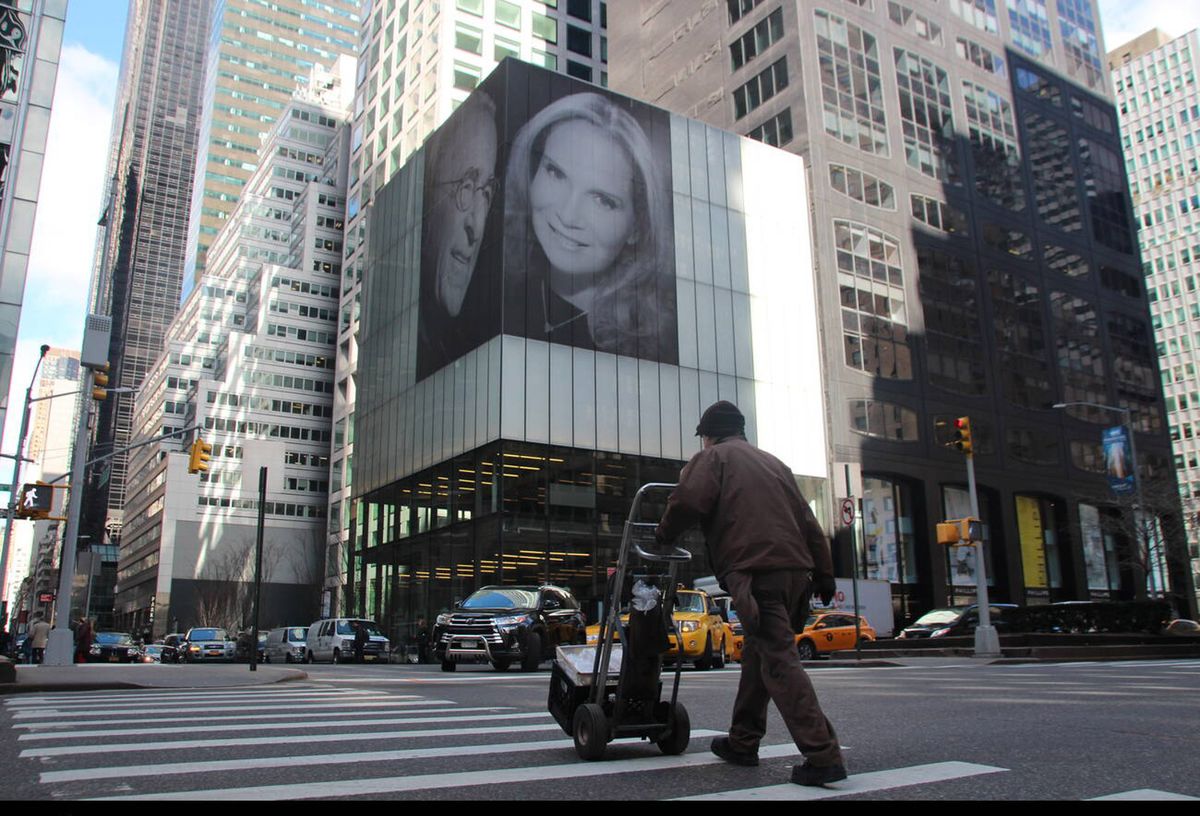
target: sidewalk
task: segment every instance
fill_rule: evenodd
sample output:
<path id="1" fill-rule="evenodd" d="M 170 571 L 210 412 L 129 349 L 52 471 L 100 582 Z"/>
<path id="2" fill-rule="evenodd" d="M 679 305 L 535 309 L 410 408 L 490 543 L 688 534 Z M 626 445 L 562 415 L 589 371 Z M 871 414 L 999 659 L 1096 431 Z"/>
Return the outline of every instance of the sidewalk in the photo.
<path id="1" fill-rule="evenodd" d="M 199 689 L 256 686 L 307 679 L 308 675 L 298 668 L 260 664 L 252 673 L 247 663 L 211 665 L 131 664 L 80 664 L 60 667 L 25 665 L 16 665 L 16 683 L 0 683 L 0 696 L 19 693 L 148 688 L 157 689 Z"/>

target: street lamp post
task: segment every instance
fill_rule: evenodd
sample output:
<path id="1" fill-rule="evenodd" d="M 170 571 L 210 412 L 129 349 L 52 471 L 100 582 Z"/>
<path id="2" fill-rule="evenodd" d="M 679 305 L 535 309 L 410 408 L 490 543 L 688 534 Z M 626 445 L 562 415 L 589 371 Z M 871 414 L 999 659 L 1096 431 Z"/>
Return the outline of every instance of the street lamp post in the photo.
<path id="1" fill-rule="evenodd" d="M 30 405 L 32 401 L 32 392 L 41 364 L 51 347 L 43 344 L 26 394 L 13 470 L 12 482 L 9 487 L 9 498 L 2 546 L 0 546 L 0 622 L 7 622 L 8 615 L 7 578 L 8 560 L 20 485 L 20 475 L 29 423 Z"/>

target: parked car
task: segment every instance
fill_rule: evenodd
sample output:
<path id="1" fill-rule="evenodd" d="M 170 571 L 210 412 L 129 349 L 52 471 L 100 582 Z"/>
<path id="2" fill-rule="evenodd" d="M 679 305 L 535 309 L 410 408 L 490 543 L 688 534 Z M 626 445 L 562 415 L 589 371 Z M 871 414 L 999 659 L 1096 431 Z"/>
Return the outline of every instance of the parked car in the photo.
<path id="1" fill-rule="evenodd" d="M 484 586 L 456 606 L 454 610 L 437 617 L 433 633 L 434 649 L 443 671 L 454 671 L 459 663 L 490 663 L 496 671 L 504 671 L 517 662 L 523 671 L 535 671 L 543 661 L 553 658 L 557 646 L 583 643 L 585 638 L 585 617 L 577 601 L 570 591 L 556 586 L 514 586 Z"/>
<path id="2" fill-rule="evenodd" d="M 1179 618 L 1170 622 L 1164 630 L 1164 634 L 1169 635 L 1195 637 L 1200 637 L 1200 623 L 1189 619 Z"/>
<path id="3" fill-rule="evenodd" d="M 733 642 L 717 603 L 705 591 L 680 589 L 676 591 L 675 608 L 673 620 L 683 642 L 683 660 L 692 662 L 697 669 L 722 668 L 727 660 L 733 659 Z M 675 633 L 670 633 L 671 653 L 665 656 L 668 661 L 674 660 L 680 649 Z M 592 643 L 598 639 L 600 626 L 598 622 L 587 628 L 587 642 Z M 628 613 L 625 609 L 620 617 L 623 623 L 628 623 Z"/>
<path id="4" fill-rule="evenodd" d="M 189 663 L 200 662 L 234 662 L 236 645 L 229 637 L 226 629 L 206 627 L 202 628 L 197 627 L 188 630 L 185 636 L 184 643 L 183 657 L 184 661 Z"/>
<path id="5" fill-rule="evenodd" d="M 275 628 L 268 632 L 265 644 L 265 662 L 301 663 L 305 661 L 308 626 L 292 626 Z"/>
<path id="6" fill-rule="evenodd" d="M 141 649 L 141 656 L 139 662 L 146 663 L 173 663 L 177 662 L 177 652 L 175 648 L 161 643 L 152 643 L 144 645 Z"/>
<path id="7" fill-rule="evenodd" d="M 129 633 L 105 632 L 95 633 L 87 658 L 87 662 L 122 663 L 128 663 L 141 662 L 141 652 Z"/>
<path id="8" fill-rule="evenodd" d="M 355 633 L 352 622 L 367 626 L 368 639 L 364 646 L 364 660 L 368 662 L 387 662 L 390 651 L 390 643 L 375 621 L 359 618 L 335 618 L 320 620 L 309 627 L 305 638 L 306 644 L 306 663 L 330 661 L 336 663 L 354 660 L 354 639 Z"/>
<path id="9" fill-rule="evenodd" d="M 897 637 L 903 639 L 933 638 L 972 635 L 978 624 L 978 606 L 973 604 L 968 606 L 942 608 L 931 610 L 903 629 Z M 988 604 L 992 624 L 1000 632 L 1007 630 L 1005 613 L 1018 607 L 1014 604 Z"/>
<path id="10" fill-rule="evenodd" d="M 841 612 L 822 613 L 810 614 L 801 632 L 796 635 L 797 650 L 802 660 L 813 660 L 819 656 L 840 650 L 855 648 L 856 639 L 855 615 Z M 870 625 L 865 617 L 859 616 L 857 634 L 864 643 L 876 640 L 876 631 Z"/>

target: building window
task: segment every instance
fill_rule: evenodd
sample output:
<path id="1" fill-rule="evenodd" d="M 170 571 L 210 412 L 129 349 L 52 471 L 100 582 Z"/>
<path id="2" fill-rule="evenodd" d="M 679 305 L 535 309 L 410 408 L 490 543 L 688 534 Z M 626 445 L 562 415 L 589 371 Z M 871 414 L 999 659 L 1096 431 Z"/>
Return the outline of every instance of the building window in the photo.
<path id="1" fill-rule="evenodd" d="M 851 429 L 859 434 L 900 442 L 913 442 L 918 440 L 918 425 L 916 412 L 897 404 L 875 400 L 851 400 L 849 404 Z"/>
<path id="2" fill-rule="evenodd" d="M 533 35 L 551 44 L 557 44 L 558 40 L 558 29 L 557 20 L 552 17 L 545 16 L 535 13 L 532 18 Z"/>
<path id="3" fill-rule="evenodd" d="M 1072 278 L 1086 278 L 1090 273 L 1090 266 L 1080 255 L 1058 246 L 1050 244 L 1043 244 L 1043 262 L 1045 267 L 1057 273 Z"/>
<path id="4" fill-rule="evenodd" d="M 943 181 L 957 181 L 959 173 L 954 144 L 954 130 L 948 74 L 936 64 L 922 56 L 897 48 L 894 52 L 905 146 L 906 160 L 909 166 L 928 176 Z"/>
<path id="5" fill-rule="evenodd" d="M 885 156 L 889 154 L 878 49 L 875 37 L 860 27 L 828 12 L 818 10 L 814 12 L 823 100 L 823 117 L 825 132 L 868 153 Z"/>
<path id="6" fill-rule="evenodd" d="M 982 244 L 986 247 L 1022 260 L 1031 262 L 1035 260 L 1032 243 L 1029 237 L 1024 231 L 990 223 L 984 223 L 981 227 Z"/>
<path id="7" fill-rule="evenodd" d="M 1025 207 L 1025 195 L 1011 103 L 994 92 L 971 82 L 963 82 L 963 88 L 968 124 L 968 131 L 974 163 L 975 189 L 986 198 L 1009 209 L 1019 211 Z"/>
<path id="8" fill-rule="evenodd" d="M 593 69 L 589 66 L 571 60 L 567 60 L 567 74 L 578 79 L 591 82 L 593 77 Z"/>
<path id="9" fill-rule="evenodd" d="M 569 24 L 567 26 L 567 47 L 569 51 L 590 58 L 592 55 L 592 38 L 591 31 Z"/>
<path id="10" fill-rule="evenodd" d="M 1050 102 L 1056 106 L 1061 107 L 1063 103 L 1061 90 L 1058 85 L 1042 74 L 1026 67 L 1016 67 L 1015 74 L 1017 88 L 1036 97 Z"/>
<path id="11" fill-rule="evenodd" d="M 1063 44 L 1067 57 L 1068 74 L 1092 88 L 1103 87 L 1103 68 L 1095 21 L 1092 16 L 1091 7 L 1087 0 L 1058 0 L 1057 5 L 1058 17 Z"/>
<path id="12" fill-rule="evenodd" d="M 1050 51 L 1052 42 L 1048 14 L 1043 0 L 1006 0 L 1008 8 L 1011 40 L 1016 46 L 1033 57 L 1039 57 Z"/>
<path id="13" fill-rule="evenodd" d="M 1050 295 L 1052 328 L 1055 339 L 1055 354 L 1064 402 L 1074 402 L 1106 404 L 1108 387 L 1105 366 L 1105 356 L 1099 325 L 1099 319 L 1094 303 L 1078 295 L 1062 291 L 1053 291 Z M 1107 412 L 1084 405 L 1075 405 L 1065 409 L 1068 414 L 1084 421 L 1103 422 L 1108 419 Z"/>
<path id="14" fill-rule="evenodd" d="M 1032 174 L 1034 198 L 1039 222 L 1070 232 L 1082 229 L 1082 215 L 1075 171 L 1070 148 L 1070 137 L 1067 128 L 1053 118 L 1030 111 L 1024 117 L 1026 140 L 1030 163 L 1035 170 Z"/>
<path id="15" fill-rule="evenodd" d="M 747 135 L 750 138 L 778 147 L 785 145 L 791 142 L 793 138 L 792 122 L 789 108 L 784 110 L 758 127 L 751 130 Z"/>
<path id="16" fill-rule="evenodd" d="M 897 2 L 888 2 L 888 16 L 891 21 L 919 39 L 938 45 L 942 45 L 942 35 L 941 26 L 907 6 Z"/>
<path id="17" fill-rule="evenodd" d="M 782 9 L 777 9 L 732 43 L 730 47 L 733 70 L 738 70 L 783 37 L 783 30 Z"/>
<path id="18" fill-rule="evenodd" d="M 462 23 L 456 24 L 455 39 L 455 45 L 457 49 L 478 55 L 482 55 L 482 30 L 478 28 Z"/>
<path id="19" fill-rule="evenodd" d="M 830 183 L 833 189 L 853 199 L 879 208 L 892 210 L 896 210 L 894 187 L 871 175 L 854 168 L 837 164 L 829 164 Z"/>
<path id="20" fill-rule="evenodd" d="M 967 236 L 967 220 L 965 215 L 959 210 L 942 201 L 932 198 L 916 194 L 910 194 L 910 200 L 911 212 L 914 218 L 934 228 L 947 233 Z"/>
<path id="21" fill-rule="evenodd" d="M 517 30 L 521 30 L 521 7 L 515 3 L 504 0 L 495 0 L 495 19 L 498 24 Z M 549 19 L 554 22 L 552 18 L 548 18 L 535 14 L 534 19 L 536 32 L 537 21 Z"/>
<path id="22" fill-rule="evenodd" d="M 727 4 L 729 16 L 730 24 L 734 24 L 764 1 L 762 0 L 727 0 Z"/>
<path id="23" fill-rule="evenodd" d="M 1093 239 L 1118 252 L 1133 254 L 1134 249 L 1130 221 L 1126 204 L 1127 189 L 1123 163 L 1118 153 L 1093 139 L 1081 138 L 1078 142 L 1080 159 L 1083 166 L 1085 189 L 1090 211 Z"/>
<path id="24" fill-rule="evenodd" d="M 912 491 L 906 483 L 863 474 L 863 523 L 866 569 L 865 578 L 888 581 L 893 584 L 915 584 L 918 580 L 916 557 L 916 543 Z M 911 616 L 911 610 L 901 608 L 901 616 Z"/>
<path id="25" fill-rule="evenodd" d="M 834 226 L 843 333 L 844 363 L 850 367 L 882 378 L 908 380 L 912 378 L 911 348 L 908 342 L 907 317 L 899 242 L 893 237 L 855 222 L 835 220 Z"/>
<path id="26" fill-rule="evenodd" d="M 494 58 L 498 63 L 507 57 L 520 58 L 520 43 L 502 38 L 498 36 L 494 38 Z"/>
<path id="27" fill-rule="evenodd" d="M 1051 374 L 1048 359 L 1047 337 L 1042 318 L 1043 303 L 1040 290 L 1020 275 L 993 270 L 988 273 L 989 291 L 991 295 L 996 344 L 1000 360 L 999 370 L 1005 394 L 1009 401 L 1018 406 L 1037 409 L 1054 402 L 1055 394 L 1051 384 Z"/>
<path id="28" fill-rule="evenodd" d="M 994 34 L 998 32 L 997 14 L 995 0 L 948 0 L 951 11 L 964 20 L 979 29 Z"/>
<path id="29" fill-rule="evenodd" d="M 928 375 L 930 384 L 953 392 L 970 395 L 982 395 L 987 389 L 986 367 L 982 342 L 978 283 L 975 270 L 969 262 L 951 254 L 918 244 L 917 251 L 919 272 L 918 291 L 925 319 Z"/>
<path id="30" fill-rule="evenodd" d="M 1006 76 L 1005 61 L 997 56 L 990 50 L 970 40 L 959 37 L 956 41 L 956 50 L 960 57 L 993 74 L 1002 78 Z"/>
<path id="31" fill-rule="evenodd" d="M 734 91 L 735 118 L 739 120 L 788 86 L 786 58 L 782 58 L 745 84 Z"/>
<path id="32" fill-rule="evenodd" d="M 592 13 L 591 0 L 568 0 L 567 7 L 567 14 L 572 17 L 588 22 L 592 21 Z"/>

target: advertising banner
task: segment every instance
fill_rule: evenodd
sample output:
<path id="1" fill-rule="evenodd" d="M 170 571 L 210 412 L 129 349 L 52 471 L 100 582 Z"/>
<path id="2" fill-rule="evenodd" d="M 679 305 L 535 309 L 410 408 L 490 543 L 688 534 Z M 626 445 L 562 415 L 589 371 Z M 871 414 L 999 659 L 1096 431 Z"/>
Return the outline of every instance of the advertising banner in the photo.
<path id="1" fill-rule="evenodd" d="M 1116 495 L 1130 495 L 1136 491 L 1134 467 L 1131 445 L 1127 428 L 1122 425 L 1104 430 L 1102 438 L 1107 472 L 1110 486 Z"/>
<path id="2" fill-rule="evenodd" d="M 1024 583 L 1027 588 L 1047 588 L 1048 584 L 1044 534 L 1039 500 L 1033 497 L 1016 496 L 1016 506 L 1023 567 Z"/>
<path id="3" fill-rule="evenodd" d="M 424 378 L 499 333 L 663 363 L 678 363 L 670 121 L 666 111 L 577 83 L 563 83 L 550 73 L 525 72 L 528 89 L 518 102 L 506 100 L 496 83 L 484 82 L 428 141 L 424 172 L 417 380 Z"/>

